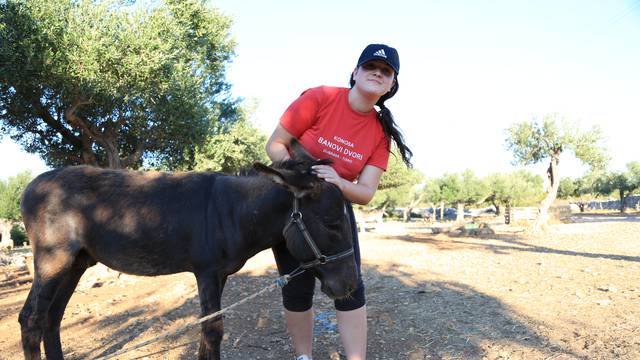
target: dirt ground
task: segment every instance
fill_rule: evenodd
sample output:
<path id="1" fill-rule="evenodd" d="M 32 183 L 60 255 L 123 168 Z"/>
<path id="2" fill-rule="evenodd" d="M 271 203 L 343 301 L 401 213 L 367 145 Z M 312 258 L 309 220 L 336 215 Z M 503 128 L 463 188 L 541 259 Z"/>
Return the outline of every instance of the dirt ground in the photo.
<path id="1" fill-rule="evenodd" d="M 362 238 L 363 268 L 368 296 L 369 359 L 640 359 L 640 214 L 576 214 L 567 223 L 551 225 L 546 236 L 528 236 L 517 226 L 494 225 L 495 234 L 470 236 L 457 233 L 432 234 L 425 224 L 383 223 Z M 67 359 L 87 359 L 106 355 L 128 346 L 163 334 L 195 320 L 199 312 L 195 281 L 191 273 L 149 278 L 120 275 L 97 266 L 86 272 L 68 306 L 62 325 L 63 348 Z M 240 306 L 226 316 L 222 359 L 292 359 L 293 354 L 283 322 L 279 295 L 276 290 Z M 28 271 L 13 265 L 0 267 L 0 359 L 21 359 L 20 334 L 17 317 L 30 286 Z M 222 304 L 228 305 L 272 283 L 276 273 L 271 252 L 257 254 L 238 274 L 229 279 Z M 332 303 L 319 290 L 316 299 L 316 316 L 314 358 L 319 359 L 343 359 Z M 197 351 L 198 328 L 123 355 L 119 359 L 192 359 Z"/>

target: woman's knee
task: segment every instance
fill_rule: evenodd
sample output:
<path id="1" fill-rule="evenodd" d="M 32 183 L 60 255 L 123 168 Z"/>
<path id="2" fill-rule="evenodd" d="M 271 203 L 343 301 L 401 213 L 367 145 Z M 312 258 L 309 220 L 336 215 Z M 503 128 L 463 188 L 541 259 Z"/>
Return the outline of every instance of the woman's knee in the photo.
<path id="1" fill-rule="evenodd" d="M 336 309 L 340 311 L 351 311 L 360 308 L 366 304 L 365 289 L 363 281 L 360 278 L 359 284 L 355 291 L 347 297 L 342 299 L 336 299 L 334 302 Z"/>

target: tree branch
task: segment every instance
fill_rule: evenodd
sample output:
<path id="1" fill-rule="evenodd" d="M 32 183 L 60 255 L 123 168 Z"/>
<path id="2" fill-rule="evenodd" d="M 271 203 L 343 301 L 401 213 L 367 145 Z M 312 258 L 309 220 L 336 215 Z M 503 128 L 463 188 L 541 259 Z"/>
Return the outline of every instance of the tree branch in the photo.
<path id="1" fill-rule="evenodd" d="M 65 117 L 67 121 L 70 125 L 74 126 L 98 141 L 102 141 L 102 137 L 99 130 L 95 125 L 91 124 L 87 121 L 76 114 L 76 112 L 79 106 L 88 104 L 92 103 L 92 100 L 86 100 L 84 101 L 78 97 L 74 103 L 68 108 L 64 110 Z"/>
<path id="2" fill-rule="evenodd" d="M 121 159 L 122 166 L 126 168 L 127 168 L 139 161 L 144 151 L 145 146 L 145 142 L 141 139 L 137 144 L 134 152 L 128 156 Z"/>
<path id="3" fill-rule="evenodd" d="M 56 120 L 43 105 L 39 101 L 33 100 L 32 104 L 37 113 L 44 122 L 53 129 L 57 131 L 62 137 L 75 147 L 80 148 L 82 147 L 82 142 L 80 138 L 75 135 L 68 129 L 64 126 L 60 120 Z M 42 136 L 46 137 L 45 135 Z"/>

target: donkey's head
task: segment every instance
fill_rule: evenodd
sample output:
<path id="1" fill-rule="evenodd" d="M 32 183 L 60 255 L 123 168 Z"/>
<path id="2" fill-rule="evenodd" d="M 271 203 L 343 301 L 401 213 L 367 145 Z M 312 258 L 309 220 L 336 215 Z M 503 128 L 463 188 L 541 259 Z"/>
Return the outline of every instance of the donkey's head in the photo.
<path id="1" fill-rule="evenodd" d="M 275 182 L 282 185 L 292 193 L 292 209 L 283 232 L 288 250 L 308 271 L 312 271 L 321 282 L 323 292 L 332 298 L 341 298 L 349 295 L 357 285 L 357 273 L 353 251 L 353 245 L 350 221 L 345 208 L 345 200 L 339 188 L 316 177 L 312 171 L 312 165 L 331 164 L 330 160 L 318 160 L 311 157 L 297 141 L 293 140 L 291 145 L 292 159 L 269 167 L 261 164 L 253 165 L 258 172 L 269 177 Z"/>

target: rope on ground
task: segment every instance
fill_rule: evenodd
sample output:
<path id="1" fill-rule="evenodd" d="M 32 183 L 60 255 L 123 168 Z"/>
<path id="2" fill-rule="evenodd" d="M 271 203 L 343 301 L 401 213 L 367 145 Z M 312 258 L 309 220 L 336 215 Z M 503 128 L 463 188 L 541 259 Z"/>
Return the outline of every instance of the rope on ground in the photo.
<path id="1" fill-rule="evenodd" d="M 189 323 L 175 330 L 165 334 L 137 344 L 128 348 L 122 349 L 116 352 L 102 357 L 96 358 L 96 360 L 106 360 L 140 348 L 167 338 L 180 334 L 193 327 L 220 316 L 234 308 L 260 295 L 270 291 L 276 288 L 285 286 L 292 278 L 304 272 L 299 267 L 290 274 L 279 277 L 272 284 L 257 292 L 233 304 L 214 313 L 205 316 L 192 323 Z"/>

